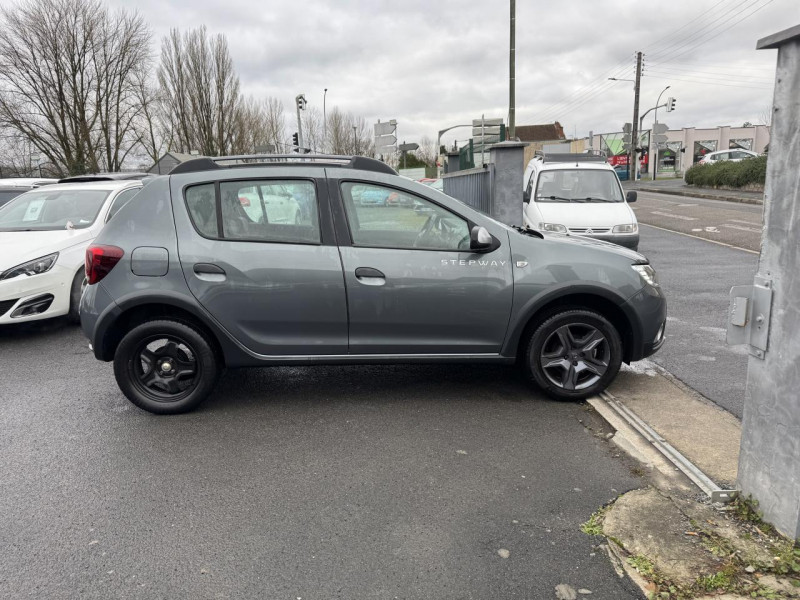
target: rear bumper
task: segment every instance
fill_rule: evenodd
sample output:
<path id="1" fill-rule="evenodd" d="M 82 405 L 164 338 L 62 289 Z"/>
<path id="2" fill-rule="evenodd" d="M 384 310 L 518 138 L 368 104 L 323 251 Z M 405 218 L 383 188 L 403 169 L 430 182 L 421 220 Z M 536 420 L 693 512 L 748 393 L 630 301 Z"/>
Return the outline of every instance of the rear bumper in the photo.
<path id="1" fill-rule="evenodd" d="M 667 306 L 666 299 L 660 287 L 654 287 L 647 285 L 626 302 L 627 313 L 637 316 L 641 333 L 640 340 L 633 340 L 633 346 L 630 353 L 630 360 L 634 361 L 642 359 L 655 353 L 663 346 L 665 339 L 665 332 L 667 313 Z"/>

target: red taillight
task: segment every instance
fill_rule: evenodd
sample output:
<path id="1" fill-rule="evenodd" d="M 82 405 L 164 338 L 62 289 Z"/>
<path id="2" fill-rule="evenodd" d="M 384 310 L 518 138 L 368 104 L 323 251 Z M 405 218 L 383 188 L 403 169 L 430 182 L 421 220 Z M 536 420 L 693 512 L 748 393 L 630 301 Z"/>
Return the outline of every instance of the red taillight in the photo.
<path id="1" fill-rule="evenodd" d="M 108 245 L 93 245 L 86 249 L 85 270 L 88 285 L 92 285 L 100 281 L 108 274 L 124 255 L 124 251 L 119 247 Z"/>

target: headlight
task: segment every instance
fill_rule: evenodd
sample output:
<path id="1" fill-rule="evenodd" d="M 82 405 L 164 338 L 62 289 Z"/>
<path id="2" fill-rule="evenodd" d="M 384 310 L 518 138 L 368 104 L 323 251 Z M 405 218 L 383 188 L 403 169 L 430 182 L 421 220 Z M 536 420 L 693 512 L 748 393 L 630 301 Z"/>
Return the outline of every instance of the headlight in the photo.
<path id="1" fill-rule="evenodd" d="M 49 271 L 54 265 L 59 255 L 57 252 L 52 254 L 24 263 L 7 270 L 0 275 L 0 280 L 4 280 L 16 277 L 24 274 L 30 276 L 43 273 Z"/>
<path id="2" fill-rule="evenodd" d="M 625 224 L 617 225 L 613 227 L 612 233 L 631 234 L 638 232 L 638 223 L 633 223 L 631 224 Z"/>
<path id="3" fill-rule="evenodd" d="M 546 223 L 540 222 L 538 225 L 538 229 L 542 231 L 554 232 L 559 233 L 566 233 L 567 230 L 565 226 L 560 224 Z"/>
<path id="4" fill-rule="evenodd" d="M 652 266 L 648 264 L 642 265 L 632 265 L 632 269 L 636 271 L 646 283 L 654 287 L 658 287 L 659 285 L 657 276 L 655 271 Z"/>

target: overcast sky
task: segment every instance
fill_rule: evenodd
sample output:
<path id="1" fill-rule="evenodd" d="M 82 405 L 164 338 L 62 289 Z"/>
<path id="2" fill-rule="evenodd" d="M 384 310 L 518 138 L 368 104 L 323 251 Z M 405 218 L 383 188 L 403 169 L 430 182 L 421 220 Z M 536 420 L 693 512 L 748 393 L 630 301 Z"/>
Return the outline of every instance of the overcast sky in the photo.
<path id="1" fill-rule="evenodd" d="M 185 29 L 205 24 L 210 32 L 226 34 L 245 94 L 281 98 L 288 111 L 293 110 L 295 94 L 304 92 L 310 105 L 323 109 L 323 89 L 328 87 L 327 104 L 361 115 L 369 121 L 397 119 L 400 140 L 417 141 L 425 134 L 435 139 L 438 130 L 479 117 L 508 117 L 509 0 L 291 0 L 109 0 L 112 5 L 136 7 L 152 26 L 156 53 L 162 37 L 173 27 Z M 755 51 L 757 39 L 800 23 L 800 0 L 670 0 L 662 3 L 625 0 L 574 0 L 558 2 L 518 0 L 516 20 L 516 124 L 521 125 L 560 121 L 568 135 L 617 131 L 632 118 L 633 83 L 608 81 L 607 77 L 634 78 L 635 50 L 646 52 L 641 104 L 643 110 L 654 105 L 660 90 L 671 85 L 663 97 L 676 96 L 677 110 L 658 119 L 673 128 L 762 123 L 771 103 L 776 51 Z M 444 138 L 444 142 L 469 137 L 469 129 L 459 129 Z"/>

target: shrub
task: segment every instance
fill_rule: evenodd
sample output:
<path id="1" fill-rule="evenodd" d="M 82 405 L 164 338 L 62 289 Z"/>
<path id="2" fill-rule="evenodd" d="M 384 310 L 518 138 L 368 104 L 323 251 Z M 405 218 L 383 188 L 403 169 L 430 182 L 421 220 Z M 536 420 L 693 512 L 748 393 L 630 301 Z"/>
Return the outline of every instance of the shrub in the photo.
<path id="1" fill-rule="evenodd" d="M 685 180 L 687 184 L 703 187 L 727 187 L 740 188 L 751 184 L 764 185 L 766 176 L 767 155 L 753 158 L 740 161 L 742 162 L 722 161 L 712 164 L 695 164 L 686 171 Z"/>

